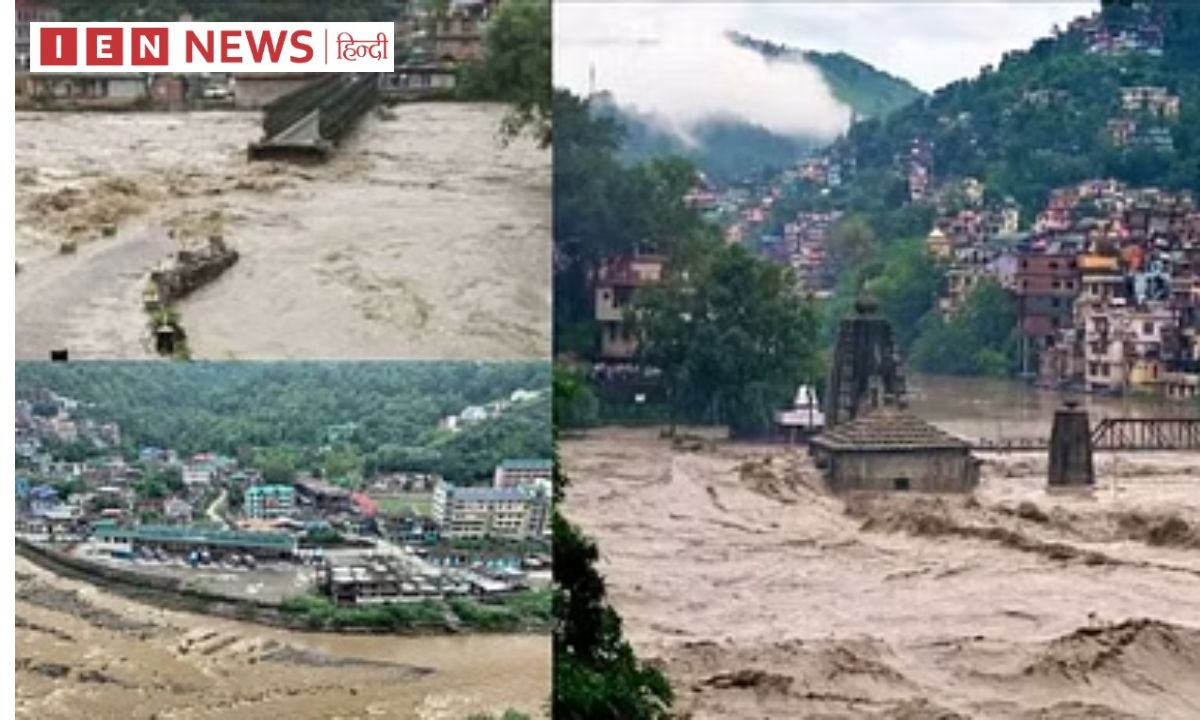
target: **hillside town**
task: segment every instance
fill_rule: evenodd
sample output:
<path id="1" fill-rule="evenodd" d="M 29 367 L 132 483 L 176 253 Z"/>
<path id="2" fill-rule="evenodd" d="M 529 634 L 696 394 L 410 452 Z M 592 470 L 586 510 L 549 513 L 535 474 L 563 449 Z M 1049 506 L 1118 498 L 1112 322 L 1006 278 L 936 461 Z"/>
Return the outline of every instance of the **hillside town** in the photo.
<path id="1" fill-rule="evenodd" d="M 30 73 L 30 24 L 34 22 L 56 22 L 64 19 L 56 0 L 16 0 L 15 85 L 18 109 L 134 109 L 143 110 L 256 109 L 314 79 L 308 74 L 215 74 Z M 482 59 L 485 53 L 484 33 L 501 0 L 453 0 L 443 5 L 407 0 L 397 0 L 382 4 L 377 16 L 365 19 L 395 22 L 396 69 L 377 78 L 382 97 L 401 99 L 433 97 L 454 93 L 462 67 Z M 176 20 L 183 22 L 207 20 L 185 13 Z"/>
<path id="2" fill-rule="evenodd" d="M 281 598 L 297 591 L 296 583 L 312 582 L 338 604 L 403 601 L 460 595 L 497 596 L 547 584 L 551 462 L 541 458 L 514 458 L 500 463 L 486 486 L 457 486 L 429 472 L 389 472 L 360 478 L 327 478 L 302 472 L 289 479 L 272 478 L 251 461 L 209 452 L 184 455 L 170 448 L 144 446 L 129 450 L 118 424 L 85 419 L 77 401 L 43 388 L 16 402 L 16 469 L 17 537 L 40 545 L 61 548 L 82 559 L 157 574 L 243 573 L 249 578 L 282 573 L 289 581 L 255 579 L 277 585 Z"/>

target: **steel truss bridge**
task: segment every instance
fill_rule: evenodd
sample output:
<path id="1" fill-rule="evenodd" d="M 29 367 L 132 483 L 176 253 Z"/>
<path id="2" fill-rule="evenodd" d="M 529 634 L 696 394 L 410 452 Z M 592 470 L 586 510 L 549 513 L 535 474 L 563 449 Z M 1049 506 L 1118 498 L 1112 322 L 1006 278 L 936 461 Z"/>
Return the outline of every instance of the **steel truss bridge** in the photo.
<path id="1" fill-rule="evenodd" d="M 1104 418 L 1092 427 L 1092 442 L 1094 451 L 1200 451 L 1200 418 L 1165 417 L 1161 418 Z M 1016 452 L 1046 450 L 1050 447 L 1048 438 L 1007 438 L 998 440 L 982 439 L 972 444 L 975 450 L 991 452 Z"/>

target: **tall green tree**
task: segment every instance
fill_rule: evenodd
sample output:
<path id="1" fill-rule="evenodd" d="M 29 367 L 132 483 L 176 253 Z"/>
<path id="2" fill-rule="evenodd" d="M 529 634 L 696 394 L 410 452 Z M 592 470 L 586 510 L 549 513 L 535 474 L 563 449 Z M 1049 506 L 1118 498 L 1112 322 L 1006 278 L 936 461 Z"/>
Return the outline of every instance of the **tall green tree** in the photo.
<path id="1" fill-rule="evenodd" d="M 985 281 L 972 290 L 962 308 L 947 320 L 933 313 L 924 322 L 920 335 L 913 344 L 911 355 L 914 368 L 926 372 L 959 375 L 978 375 L 1005 377 L 1014 374 L 1018 368 L 1018 315 L 1015 299 L 994 281 Z"/>
<path id="2" fill-rule="evenodd" d="M 605 582 L 595 567 L 598 560 L 597 546 L 562 516 L 558 509 L 568 483 L 559 461 L 556 442 L 554 480 L 555 506 L 552 520 L 555 591 L 553 609 L 557 622 L 554 633 L 553 692 L 552 716 L 569 720 L 664 720 L 668 715 L 673 696 L 670 684 L 658 670 L 640 662 L 623 634 L 621 619 L 608 602 Z M 564 410 L 576 402 L 576 395 L 586 390 L 578 376 L 558 372 L 554 383 L 555 433 Z"/>
<path id="3" fill-rule="evenodd" d="M 633 315 L 642 362 L 662 370 L 667 380 L 673 410 L 684 415 L 728 425 L 735 437 L 762 433 L 770 427 L 773 412 L 787 403 L 799 382 L 815 382 L 820 376 L 817 336 L 819 325 L 813 306 L 799 295 L 791 271 L 755 258 L 740 246 L 716 245 L 708 256 L 672 281 L 637 298 Z"/>
<path id="4" fill-rule="evenodd" d="M 486 52 L 482 62 L 465 70 L 462 79 L 465 94 L 472 96 L 498 99 L 512 104 L 512 110 L 506 117 L 502 128 L 506 136 L 513 137 L 527 130 L 533 132 L 545 147 L 552 139 L 551 28 L 549 0 L 506 0 L 488 25 L 486 33 Z"/>

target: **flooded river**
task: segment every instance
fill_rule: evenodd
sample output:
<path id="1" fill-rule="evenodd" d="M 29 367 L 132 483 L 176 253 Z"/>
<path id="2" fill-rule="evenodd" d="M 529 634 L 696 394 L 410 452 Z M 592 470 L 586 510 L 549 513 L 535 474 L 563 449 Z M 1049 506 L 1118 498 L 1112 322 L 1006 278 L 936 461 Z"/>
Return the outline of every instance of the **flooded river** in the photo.
<path id="1" fill-rule="evenodd" d="M 982 484 L 972 496 L 926 497 L 904 494 L 854 500 L 831 496 L 803 448 L 726 442 L 718 432 L 694 431 L 711 439 L 674 445 L 655 429 L 603 428 L 573 435 L 561 448 L 570 483 L 563 511 L 597 542 L 611 597 L 639 654 L 663 667 L 678 695 L 676 714 L 696 720 L 751 720 L 802 717 L 922 720 L 926 718 L 1188 720 L 1200 717 L 1200 480 L 1200 452 L 1098 453 L 1096 489 L 1067 492 L 1046 489 L 1046 453 L 982 454 Z M 911 408 L 920 415 L 964 436 L 1015 437 L 1047 433 L 1059 397 L 1015 382 L 912 377 Z M 1192 404 L 1163 406 L 1089 397 L 1093 417 L 1194 412 Z"/>
<path id="2" fill-rule="evenodd" d="M 1200 417 L 1200 404 L 1132 397 L 1121 398 L 1044 390 L 1019 381 L 998 379 L 915 375 L 909 377 L 907 401 L 913 412 L 947 430 L 968 439 L 986 438 L 992 440 L 1027 438 L 1049 438 L 1054 412 L 1066 399 L 1075 400 L 1088 410 L 1093 424 L 1102 418 L 1119 417 Z"/>
<path id="3" fill-rule="evenodd" d="M 68 348 L 74 357 L 136 358 L 150 355 L 141 302 L 148 271 L 179 248 L 219 233 L 242 255 L 238 265 L 178 305 L 194 356 L 201 358 L 413 358 L 500 359 L 546 357 L 550 348 L 550 154 L 525 138 L 505 145 L 497 135 L 504 108 L 496 105 L 436 103 L 404 105 L 367 116 L 326 165 L 312 166 L 246 162 L 246 145 L 260 137 L 258 113 L 124 114 L 19 113 L 17 119 L 17 350 L 19 358 L 44 359 L 51 349 Z"/>
<path id="4" fill-rule="evenodd" d="M 462 720 L 478 712 L 498 716 L 510 708 L 543 718 L 550 694 L 550 641 L 548 637 L 488 635 L 430 637 L 364 636 L 298 633 L 141 605 L 86 583 L 65 580 L 18 557 L 16 615 L 16 717 L 31 720 L 245 719 L 284 718 L 299 720 L 368 719 Z"/>

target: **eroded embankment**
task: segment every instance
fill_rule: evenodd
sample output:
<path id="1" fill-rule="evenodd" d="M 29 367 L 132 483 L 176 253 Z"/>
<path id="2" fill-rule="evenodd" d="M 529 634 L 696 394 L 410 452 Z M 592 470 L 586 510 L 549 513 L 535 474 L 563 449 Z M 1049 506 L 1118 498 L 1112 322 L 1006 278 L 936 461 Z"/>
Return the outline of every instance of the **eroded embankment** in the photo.
<path id="1" fill-rule="evenodd" d="M 165 609 L 128 600 L 101 587 L 64 578 L 18 557 L 16 609 L 16 717 L 43 720 L 187 717 L 202 720 L 280 717 L 315 720 L 337 717 L 410 717 L 425 720 L 459 720 L 474 713 L 500 713 L 511 707 L 541 718 L 549 692 L 550 660 L 549 639 L 521 636 L 396 637 L 385 640 L 377 637 L 302 633 Z"/>

